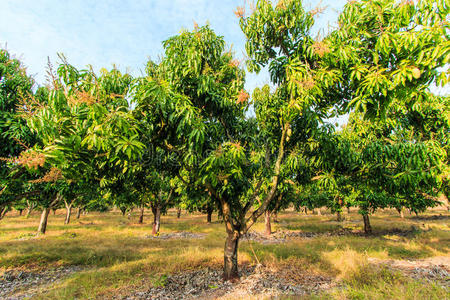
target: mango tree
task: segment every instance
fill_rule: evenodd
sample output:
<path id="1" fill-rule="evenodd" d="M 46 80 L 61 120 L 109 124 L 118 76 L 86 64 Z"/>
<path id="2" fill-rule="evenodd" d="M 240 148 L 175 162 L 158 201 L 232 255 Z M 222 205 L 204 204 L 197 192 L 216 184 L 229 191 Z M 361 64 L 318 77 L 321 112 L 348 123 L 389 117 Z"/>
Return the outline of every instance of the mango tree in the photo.
<path id="1" fill-rule="evenodd" d="M 0 49 L 0 220 L 16 201 L 21 201 L 29 194 L 26 194 L 22 183 L 24 178 L 31 179 L 17 164 L 17 158 L 21 152 L 33 146 L 36 140 L 34 136 L 29 129 L 18 108 L 25 98 L 33 93 L 34 80 L 26 74 L 26 70 L 20 61 L 12 56 L 6 49 Z"/>
<path id="2" fill-rule="evenodd" d="M 371 119 L 382 129 L 387 130 L 381 136 L 388 138 L 390 130 L 395 130 L 399 139 L 391 145 L 382 140 L 370 141 L 366 138 L 358 140 L 368 146 L 362 160 L 377 160 L 384 156 L 382 164 L 397 155 L 396 159 L 406 160 L 415 152 L 414 165 L 397 165 L 398 173 L 389 175 L 405 179 L 412 167 L 420 165 L 417 161 L 426 162 L 428 149 L 436 157 L 443 157 L 442 152 L 429 142 L 425 145 L 414 142 L 422 140 L 411 136 L 409 143 L 400 137 L 405 128 L 399 127 L 389 128 L 392 122 L 400 124 L 399 120 L 403 118 L 400 114 L 389 113 L 397 107 L 408 110 L 422 105 L 429 98 L 431 85 L 435 83 L 439 85 L 445 84 L 448 80 L 445 70 L 448 65 L 450 44 L 448 40 L 449 24 L 447 20 L 450 5 L 445 1 L 396 1 L 390 0 L 372 1 L 365 0 L 348 2 L 339 18 L 339 27 L 330 35 L 332 53 L 335 57 L 334 62 L 343 72 L 344 81 L 342 86 L 347 100 L 344 109 L 363 112 L 365 118 Z M 372 199 L 371 203 L 392 202 L 392 192 L 373 194 L 373 190 L 369 189 L 370 195 L 365 196 Z M 392 171 L 382 168 L 370 178 L 379 178 Z M 360 202 L 363 214 L 367 213 L 369 205 L 365 205 Z M 397 152 L 400 148 L 406 149 L 403 157 Z M 389 154 L 381 154 L 389 148 Z M 399 181 L 386 181 L 387 184 L 392 183 Z M 403 166 L 408 169 L 400 171 Z M 434 167 L 440 164 L 431 163 Z M 425 205 L 426 201 L 418 201 Z"/>
<path id="3" fill-rule="evenodd" d="M 358 207 L 364 221 L 364 231 L 370 234 L 372 230 L 369 219 L 370 214 L 381 208 L 398 208 L 403 206 L 415 211 L 423 211 L 428 207 L 436 205 L 437 201 L 433 198 L 439 190 L 442 182 L 441 176 L 446 160 L 446 153 L 434 142 L 411 139 L 402 128 L 390 126 L 397 123 L 397 119 L 386 119 L 390 122 L 379 122 L 363 120 L 362 115 L 354 112 L 350 117 L 349 124 L 339 131 L 327 142 L 321 141 L 319 150 L 322 162 L 317 166 L 317 176 L 313 177 L 313 183 L 320 188 L 322 194 L 328 195 L 329 202 L 328 206 L 338 209 L 344 205 Z"/>
<path id="4" fill-rule="evenodd" d="M 79 184 L 99 185 L 114 180 L 128 170 L 128 160 L 138 157 L 137 152 L 141 150 L 142 146 L 136 139 L 136 130 L 133 126 L 133 120 L 128 111 L 128 103 L 125 98 L 132 78 L 126 74 L 122 75 L 116 68 L 110 71 L 102 70 L 99 77 L 90 69 L 80 71 L 66 62 L 64 57 L 57 74 L 52 73 L 52 81 L 49 87 L 48 97 L 41 101 L 32 97 L 26 104 L 28 124 L 41 142 L 35 148 L 35 152 L 44 157 L 45 167 L 55 174 L 59 175 L 58 180 L 65 181 L 64 185 Z M 50 205 L 57 205 L 56 199 L 62 200 L 63 190 L 59 189 Z M 41 222 L 45 228 L 48 214 L 43 214 Z M 46 204 L 44 212 L 49 208 Z"/>
<path id="5" fill-rule="evenodd" d="M 230 52 L 225 50 L 225 44 L 222 38 L 217 36 L 207 27 L 196 28 L 191 32 L 184 32 L 164 42 L 165 56 L 160 64 L 164 74 L 161 79 L 151 74 L 142 80 L 137 95 L 138 106 L 146 107 L 149 123 L 153 124 L 153 135 L 162 137 L 160 146 L 175 153 L 182 168 L 178 175 L 185 183 L 203 187 L 210 193 L 222 213 L 228 237 L 225 244 L 224 263 L 224 279 L 231 279 L 238 276 L 237 252 L 239 240 L 266 210 L 276 198 L 279 183 L 283 177 L 288 175 L 296 157 L 296 144 L 305 136 L 304 132 L 315 130 L 304 126 L 310 119 L 315 126 L 330 104 L 321 101 L 319 106 L 315 101 L 320 98 L 324 87 L 332 85 L 340 72 L 324 69 L 319 55 L 310 58 L 315 64 L 304 61 L 304 57 L 315 42 L 309 35 L 309 30 L 313 23 L 313 14 L 306 12 L 297 0 L 286 7 L 273 8 L 268 1 L 259 1 L 255 12 L 249 17 L 242 16 L 241 25 L 248 38 L 247 48 L 254 69 L 270 61 L 277 65 L 270 69 L 274 83 L 281 85 L 273 94 L 254 102 L 256 117 L 247 117 L 246 112 L 250 106 L 249 95 L 243 89 L 243 72 Z M 288 27 L 284 30 L 273 30 L 283 24 Z M 268 27 L 273 28 L 268 32 L 261 32 Z M 281 46 L 280 55 L 275 51 Z M 298 47 L 300 40 L 302 47 Z"/>

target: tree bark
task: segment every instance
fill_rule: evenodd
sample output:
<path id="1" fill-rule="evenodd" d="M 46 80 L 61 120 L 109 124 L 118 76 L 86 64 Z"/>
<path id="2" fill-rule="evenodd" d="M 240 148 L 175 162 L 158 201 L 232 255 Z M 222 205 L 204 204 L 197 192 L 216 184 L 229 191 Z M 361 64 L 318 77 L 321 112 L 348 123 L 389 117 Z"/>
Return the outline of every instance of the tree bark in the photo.
<path id="1" fill-rule="evenodd" d="M 66 225 L 70 223 L 71 214 L 72 204 L 73 203 L 69 203 L 66 201 L 65 200 L 66 214 L 64 225 L 65 223 Z"/>
<path id="2" fill-rule="evenodd" d="M 304 209 L 305 215 L 308 215 L 308 210 L 306 206 Z"/>
<path id="3" fill-rule="evenodd" d="M 364 232 L 367 234 L 371 234 L 372 232 L 372 228 L 370 224 L 369 215 L 367 214 L 363 214 L 364 228 Z"/>
<path id="4" fill-rule="evenodd" d="M 340 211 L 337 211 L 337 220 L 338 222 L 342 222 L 343 221 L 342 214 Z"/>
<path id="5" fill-rule="evenodd" d="M 350 214 L 351 212 L 350 207 L 347 207 L 347 213 Z"/>
<path id="6" fill-rule="evenodd" d="M 322 215 L 321 210 L 322 209 L 318 208 L 317 213 L 318 216 L 321 216 Z"/>
<path id="7" fill-rule="evenodd" d="M 401 219 L 404 219 L 404 216 L 403 207 L 402 207 L 398 209 L 397 210 L 400 215 Z"/>
<path id="8" fill-rule="evenodd" d="M 44 208 L 42 212 L 38 229 L 38 232 L 44 234 L 46 233 L 47 225 L 48 221 L 48 217 L 50 210 L 50 208 Z"/>
<path id="9" fill-rule="evenodd" d="M 159 232 L 160 228 L 160 224 L 161 208 L 159 204 L 152 207 L 152 210 L 154 217 L 152 232 L 152 235 L 157 235 Z"/>
<path id="10" fill-rule="evenodd" d="M 23 210 L 24 209 L 20 209 L 18 210 L 19 212 L 19 216 L 22 216 Z"/>
<path id="11" fill-rule="evenodd" d="M 267 210 L 265 213 L 265 234 L 268 236 L 270 236 L 272 232 L 271 225 L 271 215 L 270 211 Z"/>
<path id="12" fill-rule="evenodd" d="M 233 280 L 239 278 L 238 269 L 238 246 L 240 237 L 238 232 L 229 232 L 225 243 L 224 254 L 224 272 L 223 276 L 224 280 Z"/>
<path id="13" fill-rule="evenodd" d="M 177 211 L 177 218 L 179 219 L 181 215 L 181 208 L 178 208 Z"/>
<path id="14" fill-rule="evenodd" d="M 208 206 L 207 209 L 207 223 L 210 224 L 211 224 L 213 209 L 212 207 Z"/>
<path id="15" fill-rule="evenodd" d="M 77 211 L 76 219 L 79 219 L 81 215 L 81 210 L 83 210 L 79 207 L 78 206 Z"/>
<path id="16" fill-rule="evenodd" d="M 26 218 L 29 218 L 31 214 L 31 213 L 35 207 L 35 205 L 31 202 L 29 202 L 27 207 L 27 211 Z"/>
<path id="17" fill-rule="evenodd" d="M 8 212 L 9 208 L 10 207 L 6 206 L 2 208 L 0 208 L 0 220 L 3 219 L 7 212 Z"/>
<path id="18" fill-rule="evenodd" d="M 141 207 L 139 219 L 139 222 L 137 223 L 142 224 L 143 224 L 144 214 L 144 208 L 145 208 L 143 204 Z"/>

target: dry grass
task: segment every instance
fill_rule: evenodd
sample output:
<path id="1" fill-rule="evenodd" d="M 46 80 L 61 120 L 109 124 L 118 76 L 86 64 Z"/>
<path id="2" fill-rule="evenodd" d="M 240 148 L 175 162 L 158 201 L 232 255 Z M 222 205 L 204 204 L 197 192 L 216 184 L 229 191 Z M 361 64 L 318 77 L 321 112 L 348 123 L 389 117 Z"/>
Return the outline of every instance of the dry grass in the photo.
<path id="1" fill-rule="evenodd" d="M 64 225 L 64 212 L 60 210 L 56 216 L 50 215 L 48 233 L 44 236 L 35 237 L 39 217 L 37 213 L 30 218 L 9 215 L 0 222 L 0 271 L 13 268 L 33 269 L 48 268 L 63 265 L 86 265 L 86 270 L 75 274 L 54 285 L 36 297 L 43 299 L 103 299 L 119 294 L 125 294 L 131 289 L 145 289 L 157 283 L 163 275 L 210 266 L 220 268 L 223 261 L 224 225 L 218 221 L 206 225 L 206 216 L 198 214 L 184 215 L 178 220 L 173 211 L 162 218 L 162 233 L 185 231 L 206 233 L 205 239 L 155 240 L 144 237 L 151 232 L 150 215 L 145 215 L 145 225 L 136 224 L 137 216 L 129 220 L 118 213 L 91 213 L 73 221 L 70 225 Z M 240 264 L 251 264 L 259 260 L 264 264 L 280 270 L 293 270 L 288 274 L 312 273 L 331 277 L 340 282 L 341 288 L 313 297 L 343 299 L 381 299 L 385 298 L 420 299 L 424 294 L 427 298 L 445 299 L 449 293 L 438 286 L 417 282 L 383 269 L 375 268 L 367 262 L 369 257 L 388 259 L 416 259 L 437 256 L 448 256 L 450 252 L 450 214 L 444 211 L 430 211 L 418 218 L 408 215 L 403 221 L 394 211 L 384 211 L 371 218 L 374 229 L 374 236 L 350 234 L 342 236 L 332 235 L 308 239 L 294 240 L 284 244 L 265 245 L 254 242 L 243 241 L 240 246 L 239 258 Z M 343 223 L 336 222 L 333 215 L 303 215 L 290 211 L 279 215 L 280 222 L 273 224 L 273 230 L 297 230 L 320 233 L 362 229 L 362 220 L 355 211 Z M 264 224 L 258 222 L 253 229 L 263 231 Z M 441 218 L 430 217 L 441 214 Z"/>

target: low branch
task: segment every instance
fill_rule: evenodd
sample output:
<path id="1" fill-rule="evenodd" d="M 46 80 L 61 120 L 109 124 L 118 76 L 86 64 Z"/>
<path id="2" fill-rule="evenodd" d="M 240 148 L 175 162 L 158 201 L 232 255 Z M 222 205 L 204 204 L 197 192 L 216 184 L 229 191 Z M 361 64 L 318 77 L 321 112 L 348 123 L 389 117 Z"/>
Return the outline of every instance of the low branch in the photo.
<path id="1" fill-rule="evenodd" d="M 281 169 L 281 164 L 284 157 L 284 150 L 287 132 L 290 127 L 290 123 L 286 123 L 282 131 L 282 135 L 280 140 L 279 151 L 277 159 L 274 168 L 274 175 L 272 179 L 272 186 L 269 192 L 264 199 L 261 206 L 251 214 L 251 216 L 246 220 L 245 224 L 244 233 L 257 221 L 258 217 L 262 215 L 266 211 L 267 207 L 272 200 L 275 195 L 279 181 L 279 177 Z"/>

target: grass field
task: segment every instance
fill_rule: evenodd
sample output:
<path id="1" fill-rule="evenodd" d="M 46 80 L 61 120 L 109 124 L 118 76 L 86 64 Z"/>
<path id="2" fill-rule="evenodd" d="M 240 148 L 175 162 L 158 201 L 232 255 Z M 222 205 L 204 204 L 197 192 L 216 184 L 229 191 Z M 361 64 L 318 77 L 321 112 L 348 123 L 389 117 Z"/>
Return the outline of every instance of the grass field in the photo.
<path id="1" fill-rule="evenodd" d="M 82 266 L 82 269 L 36 292 L 32 297 L 38 299 L 104 299 L 119 295 L 127 295 L 129 291 L 144 290 L 161 283 L 162 276 L 209 267 L 220 268 L 223 262 L 223 247 L 225 239 L 224 225 L 217 220 L 208 226 L 205 215 L 197 214 L 184 215 L 178 220 L 173 211 L 162 217 L 161 233 L 182 232 L 206 233 L 204 239 L 173 239 L 163 240 L 147 238 L 151 231 L 151 216 L 147 213 L 143 225 L 137 224 L 137 212 L 130 220 L 119 213 L 90 213 L 64 226 L 64 211 L 49 216 L 49 226 L 46 236 L 35 236 L 39 217 L 37 213 L 30 218 L 9 214 L 0 223 L 0 275 L 8 270 L 44 271 L 62 266 Z M 376 262 L 420 261 L 432 258 L 448 258 L 450 254 L 450 214 L 443 210 L 433 210 L 417 216 L 407 214 L 403 220 L 393 211 L 380 212 L 371 218 L 374 233 L 371 237 L 354 233 L 362 230 L 362 218 L 355 212 L 347 214 L 345 222 L 336 222 L 334 215 L 304 215 L 291 211 L 279 214 L 279 222 L 272 225 L 274 231 L 295 231 L 312 232 L 318 235 L 312 238 L 294 239 L 282 244 L 266 244 L 244 241 L 240 244 L 239 259 L 240 265 L 252 265 L 258 262 L 279 272 L 289 271 L 294 276 L 309 274 L 331 277 L 338 287 L 305 297 L 317 299 L 450 299 L 449 289 L 437 282 L 415 279 L 400 271 Z M 252 230 L 263 231 L 264 224 L 258 222 Z M 343 235 L 325 234 L 343 232 Z"/>

